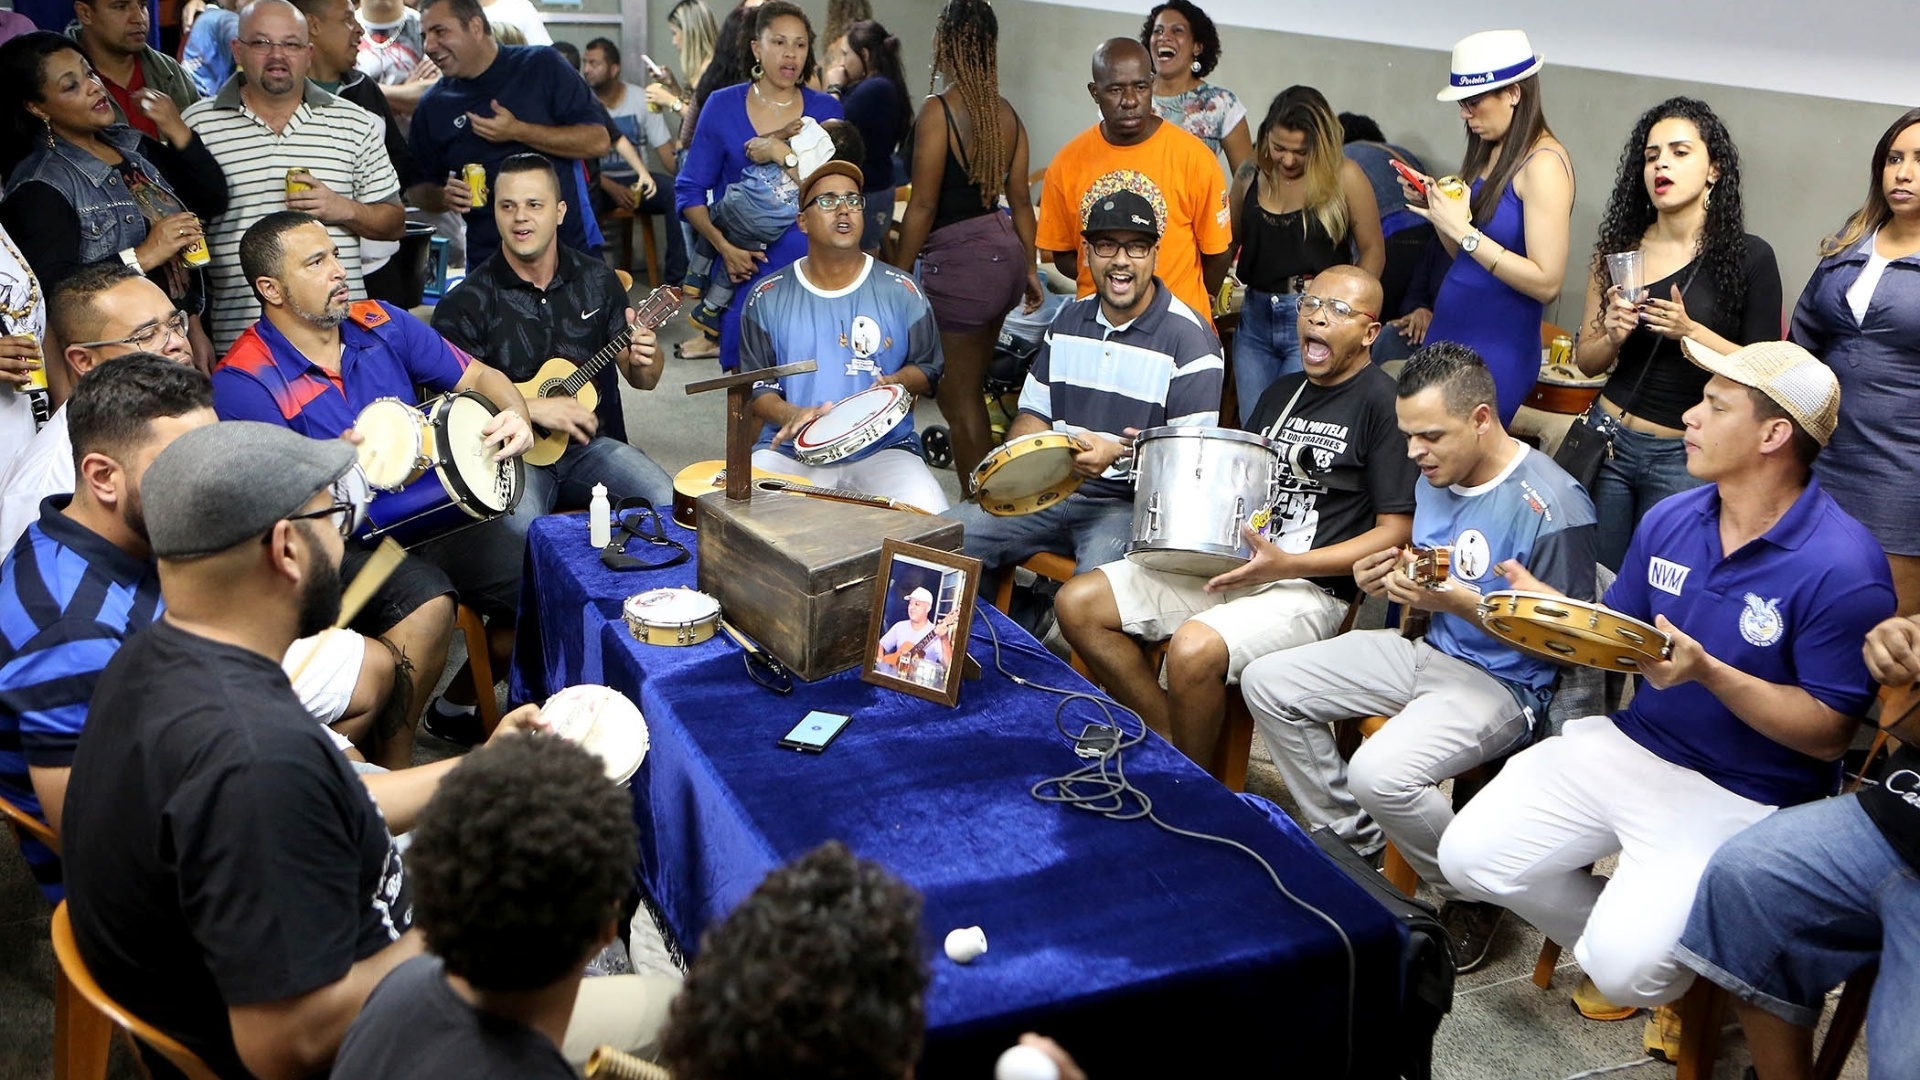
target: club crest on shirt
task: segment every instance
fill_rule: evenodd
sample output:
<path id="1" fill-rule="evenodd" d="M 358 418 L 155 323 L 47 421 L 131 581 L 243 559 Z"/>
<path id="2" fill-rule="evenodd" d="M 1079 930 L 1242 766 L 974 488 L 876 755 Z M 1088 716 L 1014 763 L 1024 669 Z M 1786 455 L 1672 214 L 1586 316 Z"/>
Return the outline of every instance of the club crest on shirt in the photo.
<path id="1" fill-rule="evenodd" d="M 1784 634 L 1784 620 L 1778 609 L 1780 598 L 1764 599 L 1752 592 L 1744 595 L 1745 607 L 1740 616 L 1739 625 L 1743 638 L 1749 643 L 1757 647 L 1766 647 L 1776 644 Z"/>
<path id="2" fill-rule="evenodd" d="M 1490 570 L 1492 563 L 1489 541 L 1478 529 L 1468 529 L 1456 538 L 1452 550 L 1452 561 L 1451 576 L 1465 580 L 1479 580 Z"/>

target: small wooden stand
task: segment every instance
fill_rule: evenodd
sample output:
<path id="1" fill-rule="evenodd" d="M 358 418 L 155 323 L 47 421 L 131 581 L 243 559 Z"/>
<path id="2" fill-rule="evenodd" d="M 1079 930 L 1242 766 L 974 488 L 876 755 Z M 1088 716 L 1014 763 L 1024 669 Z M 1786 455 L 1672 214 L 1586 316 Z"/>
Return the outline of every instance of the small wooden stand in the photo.
<path id="1" fill-rule="evenodd" d="M 725 494 L 728 501 L 743 502 L 750 498 L 752 489 L 751 453 L 762 423 L 750 412 L 751 388 L 755 382 L 816 371 L 818 366 L 813 359 L 774 367 L 739 372 L 687 384 L 684 391 L 689 395 L 720 389 L 727 390 L 726 482 Z"/>

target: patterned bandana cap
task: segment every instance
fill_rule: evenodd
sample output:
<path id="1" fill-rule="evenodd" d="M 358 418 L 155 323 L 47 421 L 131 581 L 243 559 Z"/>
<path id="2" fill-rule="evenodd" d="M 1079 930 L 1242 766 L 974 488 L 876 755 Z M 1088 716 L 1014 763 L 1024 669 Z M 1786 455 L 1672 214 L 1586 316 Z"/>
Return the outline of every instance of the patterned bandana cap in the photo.
<path id="1" fill-rule="evenodd" d="M 1081 200 L 1079 210 L 1083 233 L 1112 230 L 1150 232 L 1157 237 L 1164 234 L 1167 217 L 1166 201 L 1158 186 L 1144 174 L 1134 170 L 1115 170 L 1096 179 Z M 1145 202 L 1151 209 L 1154 220 L 1150 229 L 1140 223 L 1122 224 L 1109 223 L 1112 214 L 1134 200 L 1113 200 L 1108 197 L 1121 193 L 1132 194 Z"/>

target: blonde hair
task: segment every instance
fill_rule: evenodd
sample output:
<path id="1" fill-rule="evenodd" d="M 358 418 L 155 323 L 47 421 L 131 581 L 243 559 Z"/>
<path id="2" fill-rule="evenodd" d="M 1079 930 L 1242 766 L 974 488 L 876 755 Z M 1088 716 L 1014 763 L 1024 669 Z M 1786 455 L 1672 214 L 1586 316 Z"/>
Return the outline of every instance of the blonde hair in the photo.
<path id="1" fill-rule="evenodd" d="M 502 21 L 492 25 L 493 34 L 498 44 L 502 45 L 523 46 L 527 44 L 527 40 L 521 28 L 514 24 Z"/>
<path id="2" fill-rule="evenodd" d="M 1324 96 L 1313 87 L 1294 85 L 1277 94 L 1259 128 L 1255 157 L 1261 176 L 1271 182 L 1272 164 L 1266 150 L 1268 136 L 1276 127 L 1307 134 L 1306 196 L 1304 205 L 1335 244 L 1346 240 L 1351 223 L 1340 175 L 1345 159 L 1343 152 L 1344 130 Z"/>
<path id="3" fill-rule="evenodd" d="M 682 0 L 669 13 L 667 22 L 680 31 L 679 57 L 684 85 L 690 89 L 696 84 L 715 55 L 718 32 L 712 13 L 701 0 Z"/>

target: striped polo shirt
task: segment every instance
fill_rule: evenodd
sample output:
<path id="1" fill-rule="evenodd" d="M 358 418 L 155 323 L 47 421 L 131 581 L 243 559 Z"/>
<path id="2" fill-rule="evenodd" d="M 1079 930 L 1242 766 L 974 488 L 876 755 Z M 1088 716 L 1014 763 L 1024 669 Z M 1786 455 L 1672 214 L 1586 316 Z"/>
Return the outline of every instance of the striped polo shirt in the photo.
<path id="1" fill-rule="evenodd" d="M 217 352 L 223 354 L 259 315 L 259 304 L 242 272 L 237 248 L 246 229 L 268 213 L 286 209 L 286 174 L 294 167 L 306 170 L 330 189 L 363 204 L 398 202 L 401 186 L 385 147 L 381 120 L 359 106 L 329 93 L 308 81 L 302 101 L 282 131 L 277 133 L 244 104 L 239 90 L 245 75 L 235 74 L 214 97 L 195 102 L 182 116 L 222 167 L 231 190 L 228 211 L 211 222 L 207 231 L 213 263 L 207 268 L 213 306 L 211 336 Z M 345 227 L 330 225 L 353 299 L 365 298 L 359 238 Z"/>
<path id="2" fill-rule="evenodd" d="M 1091 432 L 1118 440 L 1127 427 L 1143 430 L 1166 425 L 1216 427 L 1225 369 L 1220 344 L 1209 324 L 1154 277 L 1154 295 L 1146 310 L 1129 322 L 1115 327 L 1105 318 L 1097 294 L 1065 305 L 1047 332 L 1019 399 L 1019 411 L 1049 422 L 1055 430 L 1070 433 Z M 1092 497 L 1132 499 L 1131 461 L 1123 459 L 1098 478 L 1084 482 L 1076 494 Z"/>
<path id="3" fill-rule="evenodd" d="M 160 582 L 152 562 L 134 557 L 62 513 L 72 496 L 60 494 L 43 500 L 40 519 L 29 527 L 0 565 L 0 795 L 36 816 L 45 817 L 31 785 L 28 767 L 64 768 L 70 765 L 99 675 L 127 637 L 153 622 L 161 612 Z M 63 897 L 58 857 L 32 840 L 23 840 L 22 851 L 36 880 L 50 902 Z"/>

